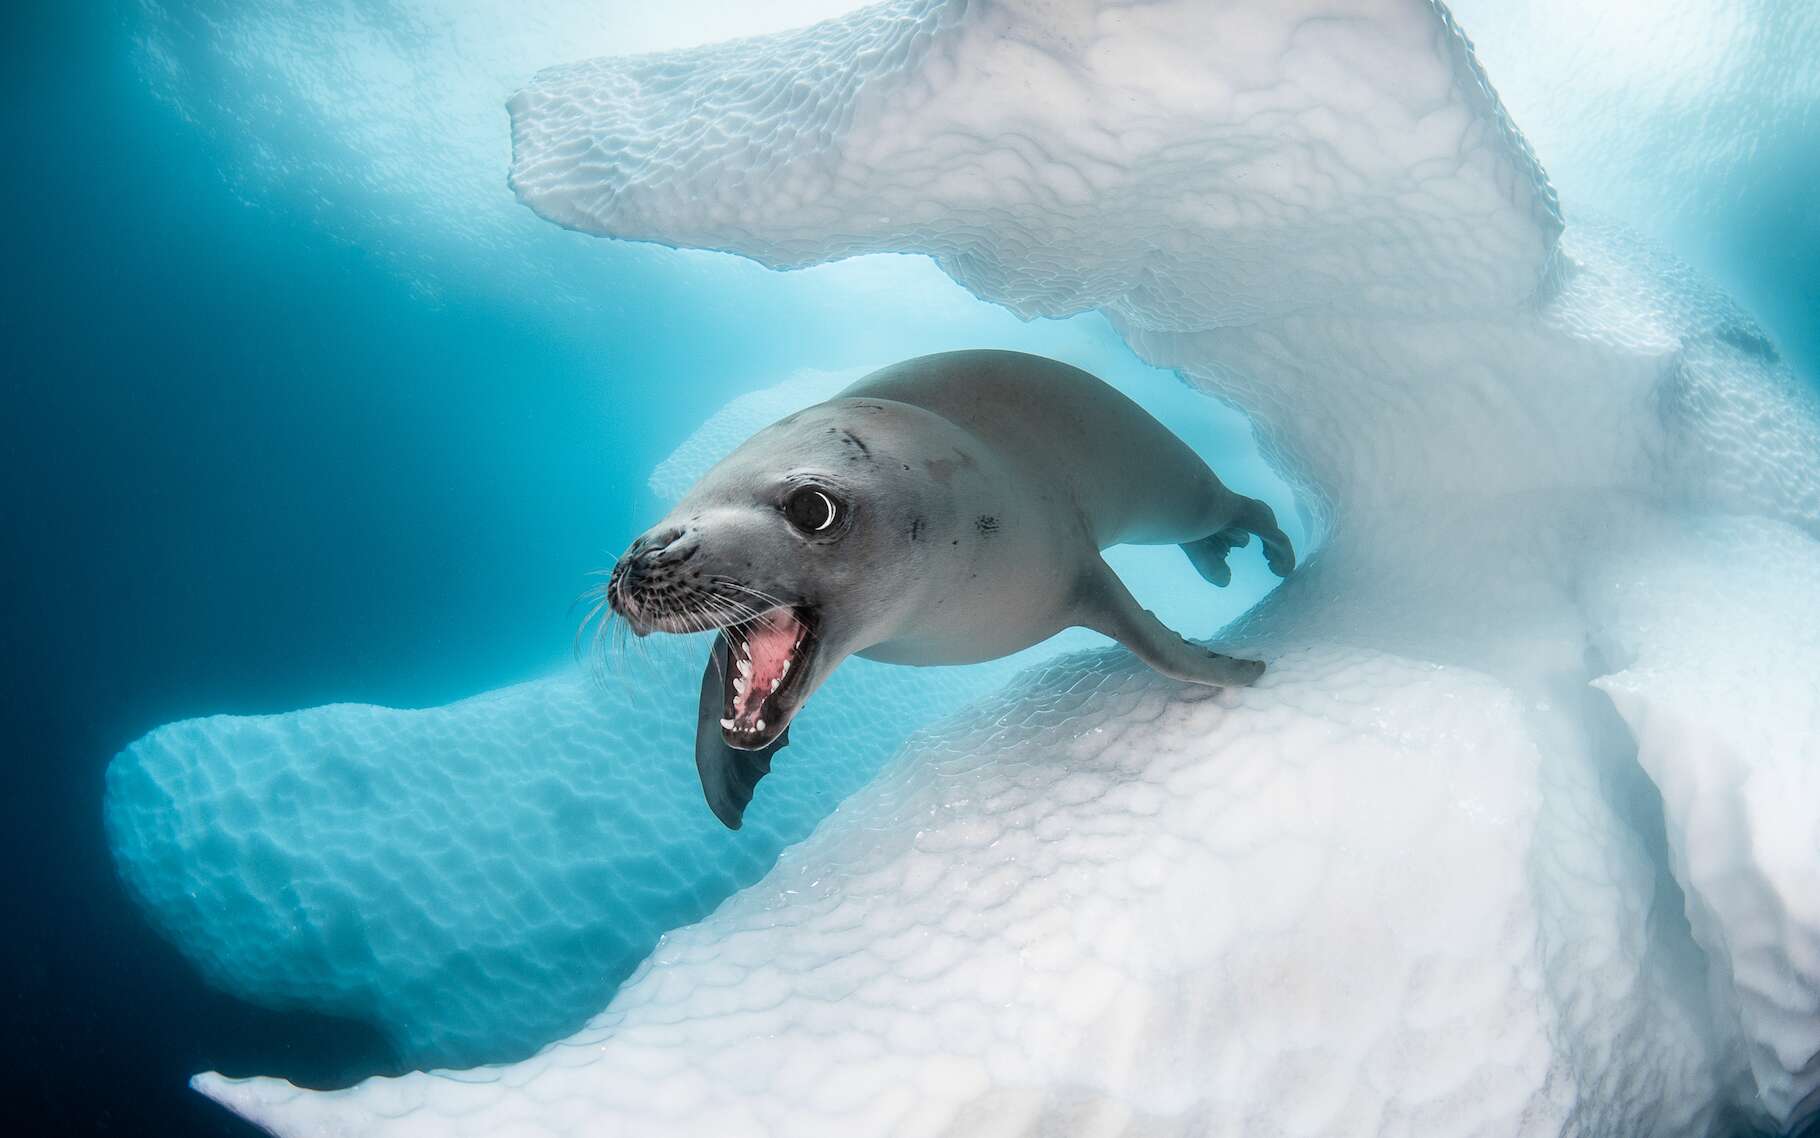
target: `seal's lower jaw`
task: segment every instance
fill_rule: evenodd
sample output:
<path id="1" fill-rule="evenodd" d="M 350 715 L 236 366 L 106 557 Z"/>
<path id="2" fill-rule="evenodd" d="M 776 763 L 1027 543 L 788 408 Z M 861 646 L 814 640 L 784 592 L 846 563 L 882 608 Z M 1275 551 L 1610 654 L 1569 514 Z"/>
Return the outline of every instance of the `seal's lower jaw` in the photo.
<path id="1" fill-rule="evenodd" d="M 742 750 L 761 750 L 782 734 L 796 713 L 817 646 L 814 613 L 806 606 L 780 606 L 745 622 L 723 627 L 714 651 L 723 663 L 723 715 L 719 723 L 727 746 Z"/>

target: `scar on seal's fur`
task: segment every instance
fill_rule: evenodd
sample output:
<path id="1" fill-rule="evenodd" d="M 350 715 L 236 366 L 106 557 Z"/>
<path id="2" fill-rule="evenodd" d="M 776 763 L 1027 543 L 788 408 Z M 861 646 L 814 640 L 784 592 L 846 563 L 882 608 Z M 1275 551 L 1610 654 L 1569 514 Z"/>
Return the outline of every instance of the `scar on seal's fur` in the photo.
<path id="1" fill-rule="evenodd" d="M 1232 493 L 1193 451 L 1129 399 L 1085 372 L 1038 356 L 978 350 L 917 358 L 874 372 L 823 404 L 795 413 L 755 435 L 702 478 L 666 518 L 632 545 L 609 579 L 608 600 L 636 633 L 718 630 L 702 682 L 695 755 L 705 794 L 716 816 L 735 829 L 801 706 L 849 654 L 902 664 L 965 663 L 1005 656 L 1078 624 L 1111 636 L 1160 673 L 1186 682 L 1221 686 L 1251 684 L 1265 667 L 1185 640 L 1140 606 L 1099 554 L 1115 543 L 1180 544 L 1202 577 L 1222 587 L 1232 579 L 1227 557 L 1257 535 L 1271 571 L 1287 576 L 1296 556 L 1266 503 Z"/>

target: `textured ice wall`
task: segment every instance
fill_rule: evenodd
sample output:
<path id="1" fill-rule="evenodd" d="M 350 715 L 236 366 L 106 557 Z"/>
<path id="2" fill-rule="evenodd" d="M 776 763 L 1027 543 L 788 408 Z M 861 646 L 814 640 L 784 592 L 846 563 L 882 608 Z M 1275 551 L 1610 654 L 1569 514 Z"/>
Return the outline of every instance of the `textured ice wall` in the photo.
<path id="1" fill-rule="evenodd" d="M 1357 649 L 1290 651 L 1256 689 L 1217 693 L 1182 689 L 1109 654 L 1071 657 L 994 700 L 939 744 L 913 751 L 705 923 L 666 937 L 648 965 L 588 1029 L 514 1068 L 371 1082 L 344 1094 L 311 1095 L 280 1084 L 203 1079 L 201 1088 L 278 1133 L 607 1134 L 634 1136 L 1005 1134 L 1085 1135 L 1350 1134 L 1678 1133 L 1700 1118 L 1710 1087 L 1696 1018 L 1630 970 L 1649 938 L 1628 877 L 1648 869 L 1611 852 L 1612 821 L 1588 786 L 1549 785 L 1523 700 L 1485 675 Z M 1581 1073 L 1556 1042 L 1574 1023 L 1545 997 L 1554 978 L 1533 951 L 1559 916 L 1538 900 L 1531 859 L 1536 828 L 1551 814 L 1563 822 L 1559 848 L 1587 878 L 1575 891 L 1590 982 L 1619 984 L 1624 1018 L 1609 1028 L 1612 1051 Z"/>
<path id="2" fill-rule="evenodd" d="M 1704 950 L 1720 1028 L 1738 1039 L 1765 1111 L 1775 1120 L 1800 1117 L 1820 1109 L 1820 681 L 1820 545 L 1785 526 L 1760 520 L 1706 520 L 1649 536 L 1595 579 L 1589 594 L 1600 653 L 1613 672 L 1594 681 L 1611 699 L 1637 739 L 1639 762 L 1661 791 L 1674 872 L 1686 890 L 1693 936 Z"/>
<path id="3" fill-rule="evenodd" d="M 696 637 L 655 643 L 601 684 L 576 671 L 422 711 L 342 704 L 274 716 L 217 716 L 162 726 L 119 755 L 108 770 L 107 829 L 122 876 L 161 929 L 216 986 L 265 1006 L 304 1007 L 365 1020 L 384 1030 L 407 1066 L 463 1065 L 518 1057 L 573 1029 L 600 1007 L 665 930 L 700 918 L 724 897 L 763 875 L 777 855 L 876 771 L 909 731 L 1005 678 L 1009 668 L 901 671 L 861 662 L 830 683 L 779 764 L 781 785 L 755 804 L 751 825 L 732 835 L 705 811 L 693 764 L 694 700 L 708 643 Z"/>
<path id="4" fill-rule="evenodd" d="M 1468 47 L 1429 5 L 1315 2 L 1221 8 L 1165 2 L 1111 13 L 1089 4 L 962 4 L 901 0 L 792 33 L 633 59 L 615 58 L 551 69 L 514 98 L 514 188 L 547 218 L 583 230 L 740 252 L 780 268 L 872 251 L 925 251 L 962 284 L 1025 315 L 1102 309 L 1160 328 L 1240 323 L 1311 306 L 1397 315 L 1510 303 L 1530 294 L 1556 228 L 1552 192 L 1471 60 Z M 1125 220 L 1109 228 L 1092 223 L 1115 213 Z"/>
<path id="5" fill-rule="evenodd" d="M 1759 329 L 1668 262 L 1616 232 L 1561 228 L 1546 184 L 1443 9 L 1416 1 L 1120 5 L 1033 3 L 891 3 L 787 37 L 554 69 L 515 100 L 515 187 L 546 217 L 591 232 L 732 250 L 781 267 L 883 249 L 928 253 L 971 290 L 1028 314 L 1104 308 L 1139 354 L 1244 407 L 1327 524 L 1328 544 L 1236 631 L 1276 663 L 1259 688 L 1210 696 L 1132 670 L 1115 654 L 1061 661 L 947 735 L 915 746 L 752 888 L 661 946 L 589 1028 L 513 1068 L 376 1080 L 332 1094 L 203 1075 L 199 1088 L 280 1134 L 1411 1134 L 1699 1134 L 1742 1121 L 1790 1130 L 1813 1112 L 1811 798 L 1784 800 L 1814 768 L 1804 696 L 1758 692 L 1759 662 L 1811 658 L 1811 636 L 1781 619 L 1820 531 L 1820 419 Z M 1710 601 L 1709 538 L 1759 552 L 1757 589 L 1732 593 L 1688 660 L 1671 616 Z"/>

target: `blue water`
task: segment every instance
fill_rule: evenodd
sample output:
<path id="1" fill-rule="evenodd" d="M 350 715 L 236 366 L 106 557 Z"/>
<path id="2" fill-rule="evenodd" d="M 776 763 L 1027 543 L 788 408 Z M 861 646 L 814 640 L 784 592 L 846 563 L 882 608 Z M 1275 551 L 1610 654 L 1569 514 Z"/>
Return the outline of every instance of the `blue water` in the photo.
<path id="1" fill-rule="evenodd" d="M 9 232 L 1 302 L 0 517 L 4 517 L 8 696 L 0 705 L 5 755 L 0 854 L 13 869 L 5 895 L 7 1107 L 18 1133 L 253 1134 L 184 1088 L 194 1071 L 273 1072 L 324 1085 L 391 1067 L 384 1044 L 363 1026 L 263 1011 L 210 992 L 143 921 L 119 887 L 100 831 L 101 770 L 119 748 L 159 723 L 204 713 L 281 711 L 340 699 L 426 706 L 536 675 L 565 659 L 577 590 L 655 513 L 643 483 L 651 467 L 729 396 L 805 367 L 835 368 L 968 344 L 1120 351 L 1097 320 L 1026 326 L 969 299 L 922 263 L 783 276 L 724 258 L 605 243 L 556 230 L 514 205 L 504 184 L 504 112 L 494 194 L 425 202 L 408 179 L 374 176 L 369 159 L 227 66 L 197 12 L 46 3 L 8 6 L 4 19 L 7 169 L 0 180 Z M 1820 217 L 1811 206 L 1820 153 L 1812 138 L 1770 138 L 1722 212 L 1657 234 L 1733 290 L 1805 374 L 1820 373 Z M 1130 383 L 1187 418 L 1189 397 L 1131 363 Z M 146 62 L 151 41 L 185 65 L 182 101 Z M 1231 425 L 1208 409 L 1205 437 L 1219 443 Z"/>

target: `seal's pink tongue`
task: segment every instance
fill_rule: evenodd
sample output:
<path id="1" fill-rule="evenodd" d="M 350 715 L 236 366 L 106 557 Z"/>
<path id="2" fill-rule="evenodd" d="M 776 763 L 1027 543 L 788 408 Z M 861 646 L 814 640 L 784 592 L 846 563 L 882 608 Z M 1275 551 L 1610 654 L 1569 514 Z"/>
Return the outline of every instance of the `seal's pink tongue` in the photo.
<path id="1" fill-rule="evenodd" d="M 733 682 L 735 697 L 731 717 L 740 727 L 753 728 L 760 722 L 766 699 L 784 680 L 793 664 L 796 647 L 807 629 L 789 608 L 781 608 L 772 611 L 742 630 L 742 637 L 734 639 L 732 659 L 736 672 Z"/>

